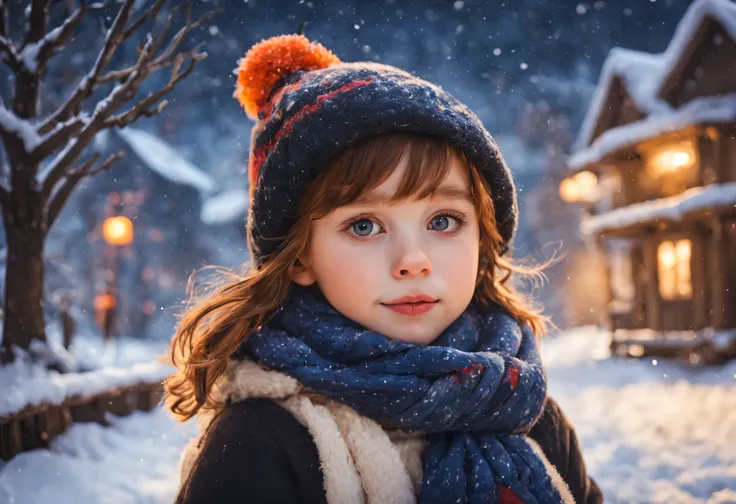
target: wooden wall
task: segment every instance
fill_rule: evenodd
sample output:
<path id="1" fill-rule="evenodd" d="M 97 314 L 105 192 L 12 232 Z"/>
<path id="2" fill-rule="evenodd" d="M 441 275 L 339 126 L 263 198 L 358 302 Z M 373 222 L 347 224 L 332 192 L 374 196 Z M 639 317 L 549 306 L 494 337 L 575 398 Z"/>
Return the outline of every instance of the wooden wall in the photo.
<path id="1" fill-rule="evenodd" d="M 707 221 L 679 223 L 663 231 L 644 232 L 635 240 L 631 250 L 632 266 L 636 292 L 632 313 L 625 316 L 612 314 L 611 318 L 614 329 L 619 328 L 631 329 L 645 327 L 658 331 L 675 331 L 700 330 L 710 327 L 721 329 L 736 327 L 736 216 L 726 217 L 712 217 Z M 663 240 L 676 240 L 684 238 L 691 239 L 692 247 L 690 270 L 693 294 L 692 298 L 667 300 L 660 297 L 659 286 L 657 248 Z"/>

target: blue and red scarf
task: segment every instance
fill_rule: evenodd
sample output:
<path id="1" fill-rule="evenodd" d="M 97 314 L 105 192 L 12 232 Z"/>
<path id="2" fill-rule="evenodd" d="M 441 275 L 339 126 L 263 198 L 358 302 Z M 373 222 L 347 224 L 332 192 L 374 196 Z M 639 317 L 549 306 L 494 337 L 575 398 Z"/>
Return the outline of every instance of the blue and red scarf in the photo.
<path id="1" fill-rule="evenodd" d="M 258 331 L 250 336 L 236 355 L 252 357 L 266 367 L 283 372 L 318 393 L 350 406 L 360 413 L 382 424 L 427 435 L 428 444 L 423 457 L 423 480 L 419 501 L 424 504 L 517 502 L 526 503 L 560 503 L 562 499 L 542 462 L 523 437 L 542 412 L 546 395 L 546 380 L 535 337 L 529 328 L 521 326 L 500 306 L 480 310 L 474 303 L 430 345 L 418 345 L 394 340 L 360 326 L 336 311 L 316 289 L 295 286 L 280 311 Z"/>

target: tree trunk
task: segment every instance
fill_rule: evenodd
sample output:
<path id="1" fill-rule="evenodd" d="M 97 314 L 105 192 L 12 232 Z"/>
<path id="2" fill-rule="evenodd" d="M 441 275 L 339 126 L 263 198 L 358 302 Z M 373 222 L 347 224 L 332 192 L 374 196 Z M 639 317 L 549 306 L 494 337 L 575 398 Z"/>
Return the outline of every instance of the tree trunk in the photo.
<path id="1" fill-rule="evenodd" d="M 8 222 L 6 217 L 7 255 L 7 264 L 5 284 L 5 311 L 2 344 L 0 351 L 0 362 L 6 363 L 12 361 L 14 356 L 12 349 L 15 345 L 22 349 L 28 349 L 32 340 L 39 340 L 45 343 L 45 325 L 43 305 L 44 275 L 43 269 L 44 253 L 44 232 L 41 225 L 32 226 L 33 221 Z"/>

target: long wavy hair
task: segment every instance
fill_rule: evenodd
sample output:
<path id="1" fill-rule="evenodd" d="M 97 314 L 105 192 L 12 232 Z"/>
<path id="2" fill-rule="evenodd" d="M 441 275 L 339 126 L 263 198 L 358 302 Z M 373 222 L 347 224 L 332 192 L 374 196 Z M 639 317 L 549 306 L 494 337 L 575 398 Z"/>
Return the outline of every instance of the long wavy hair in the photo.
<path id="1" fill-rule="evenodd" d="M 528 298 L 517 291 L 512 280 L 517 277 L 526 277 L 536 282 L 542 279 L 544 265 L 519 265 L 501 253 L 503 242 L 497 229 L 492 200 L 493 194 L 486 180 L 462 152 L 440 138 L 401 132 L 371 137 L 357 142 L 338 156 L 317 179 L 308 184 L 299 201 L 298 221 L 291 227 L 277 251 L 258 267 L 247 266 L 240 272 L 218 269 L 216 279 L 196 290 L 190 278 L 187 304 L 170 345 L 170 359 L 178 369 L 165 383 L 165 403 L 175 417 L 183 421 L 192 417 L 201 409 L 215 409 L 221 407 L 211 396 L 212 385 L 222 375 L 231 356 L 251 333 L 265 323 L 283 303 L 291 285 L 290 268 L 304 252 L 309 240 L 310 223 L 357 199 L 385 181 L 399 164 L 403 156 L 408 156 L 408 165 L 392 201 L 401 201 L 412 197 L 423 198 L 433 194 L 450 171 L 452 156 L 457 156 L 469 169 L 472 198 L 479 218 L 480 234 L 479 266 L 474 300 L 484 307 L 495 302 L 503 307 L 521 324 L 528 324 L 537 336 L 544 334 L 549 320 Z"/>

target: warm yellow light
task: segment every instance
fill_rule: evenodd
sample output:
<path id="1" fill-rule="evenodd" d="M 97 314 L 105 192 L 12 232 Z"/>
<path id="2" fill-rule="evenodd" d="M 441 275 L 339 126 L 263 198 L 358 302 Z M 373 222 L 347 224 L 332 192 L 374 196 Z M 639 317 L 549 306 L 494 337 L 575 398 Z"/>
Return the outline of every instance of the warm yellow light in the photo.
<path id="1" fill-rule="evenodd" d="M 660 177 L 679 170 L 692 166 L 695 161 L 695 155 L 692 144 L 688 142 L 682 142 L 682 143 L 667 147 L 650 155 L 647 160 L 647 170 L 653 177 Z"/>
<path id="2" fill-rule="evenodd" d="M 691 159 L 691 155 L 686 152 L 674 152 L 671 156 L 672 162 L 672 166 L 676 169 L 680 168 L 687 165 Z"/>
<path id="3" fill-rule="evenodd" d="M 692 251 L 692 244 L 690 240 L 686 239 L 674 241 L 667 240 L 660 243 L 658 247 L 658 266 L 659 288 L 660 294 L 664 300 L 681 299 L 692 298 L 692 284 L 690 264 Z"/>
<path id="4" fill-rule="evenodd" d="M 689 260 L 691 256 L 691 244 L 690 240 L 679 240 L 676 244 L 676 254 L 679 260 Z"/>
<path id="5" fill-rule="evenodd" d="M 677 293 L 680 298 L 688 298 L 692 296 L 692 285 L 690 268 L 691 252 L 691 240 L 679 240 L 675 245 L 677 260 Z"/>
<path id="6" fill-rule="evenodd" d="M 103 224 L 103 237 L 108 244 L 115 245 L 129 245 L 133 240 L 133 224 L 127 217 L 121 216 L 111 217 L 106 218 Z"/>
<path id="7" fill-rule="evenodd" d="M 597 192 L 598 177 L 593 173 L 589 171 L 581 171 L 573 176 L 565 179 L 560 184 L 559 193 L 562 200 L 569 203 L 596 200 Z"/>
<path id="8" fill-rule="evenodd" d="M 676 261 L 676 257 L 674 245 L 671 241 L 666 241 L 661 243 L 658 249 L 659 261 L 662 266 L 666 268 L 671 268 L 675 265 Z"/>
<path id="9" fill-rule="evenodd" d="M 574 176 L 574 178 L 577 184 L 579 193 L 583 199 L 592 199 L 598 183 L 598 177 L 593 172 L 587 171 L 582 171 Z"/>
<path id="10" fill-rule="evenodd" d="M 99 312 L 109 310 L 113 308 L 117 305 L 117 301 L 114 295 L 108 293 L 104 293 L 99 295 L 95 297 L 93 302 L 95 310 Z"/>
<path id="11" fill-rule="evenodd" d="M 566 178 L 560 183 L 559 192 L 560 198 L 564 201 L 570 203 L 578 201 L 580 196 L 576 180 L 573 178 Z"/>

